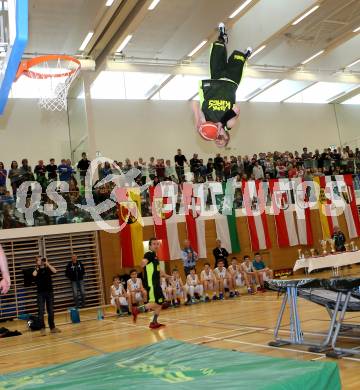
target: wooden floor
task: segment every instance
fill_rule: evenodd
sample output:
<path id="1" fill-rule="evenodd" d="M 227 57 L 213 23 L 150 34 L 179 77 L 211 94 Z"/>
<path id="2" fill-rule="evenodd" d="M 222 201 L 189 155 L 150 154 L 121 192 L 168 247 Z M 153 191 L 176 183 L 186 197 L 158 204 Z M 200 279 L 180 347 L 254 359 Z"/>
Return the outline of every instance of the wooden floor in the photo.
<path id="1" fill-rule="evenodd" d="M 0 374 L 69 361 L 153 343 L 168 338 L 172 338 L 197 344 L 205 344 L 209 346 L 277 357 L 304 360 L 327 360 L 324 354 L 311 353 L 291 346 L 279 349 L 267 346 L 267 343 L 272 340 L 273 332 L 281 301 L 275 293 L 268 292 L 250 296 L 242 296 L 233 300 L 200 304 L 163 311 L 160 320 L 168 326 L 158 331 L 152 331 L 147 328 L 151 314 L 140 315 L 137 325 L 132 324 L 131 318 L 119 318 L 109 315 L 103 320 L 96 320 L 95 310 L 82 313 L 80 324 L 65 324 L 65 317 L 57 316 L 57 324 L 63 333 L 41 337 L 38 332 L 30 332 L 26 330 L 24 321 L 14 321 L 1 325 L 24 332 L 22 336 L 0 340 Z M 300 311 L 304 332 L 310 332 L 310 337 L 319 337 L 313 334 L 325 332 L 328 324 L 328 315 L 322 307 L 300 299 Z M 343 389 L 358 389 L 360 381 L 360 354 L 358 358 L 344 358 L 337 361 L 340 367 Z M 349 313 L 348 319 L 355 323 L 360 323 L 360 313 Z M 360 267 L 348 271 L 360 274 Z M 285 326 L 282 334 L 287 334 L 289 328 Z"/>

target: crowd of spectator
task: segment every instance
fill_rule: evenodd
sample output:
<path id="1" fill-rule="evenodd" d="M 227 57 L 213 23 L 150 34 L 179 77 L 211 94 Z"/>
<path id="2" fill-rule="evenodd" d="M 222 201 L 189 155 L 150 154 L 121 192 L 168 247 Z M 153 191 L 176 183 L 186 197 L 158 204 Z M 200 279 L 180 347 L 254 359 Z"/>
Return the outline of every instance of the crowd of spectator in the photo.
<path id="1" fill-rule="evenodd" d="M 155 185 L 163 180 L 169 180 L 179 184 L 188 180 L 198 183 L 209 181 L 225 181 L 230 178 L 235 178 L 239 180 L 265 180 L 273 178 L 293 178 L 300 177 L 310 181 L 316 176 L 348 174 L 355 174 L 360 173 L 360 149 L 351 150 L 348 146 L 343 148 L 325 148 L 321 153 L 317 148 L 313 153 L 305 146 L 301 152 L 278 151 L 241 156 L 225 156 L 218 153 L 212 158 L 208 158 L 206 162 L 195 153 L 191 158 L 186 157 L 179 148 L 173 160 L 156 159 L 152 156 L 148 162 L 141 158 L 132 162 L 128 157 L 124 161 L 106 162 L 98 167 L 98 181 L 111 174 L 116 175 L 128 172 L 134 168 L 141 171 L 135 181 L 140 185 L 150 182 Z M 32 170 L 27 159 L 22 159 L 20 167 L 17 162 L 13 160 L 8 170 L 0 161 L 0 225 L 3 229 L 27 225 L 24 216 L 14 207 L 18 188 L 26 181 L 35 181 L 39 183 L 43 191 L 42 201 L 48 204 L 55 203 L 46 196 L 46 189 L 49 183 L 62 181 L 68 183 L 69 191 L 61 193 L 68 205 L 66 214 L 61 217 L 49 217 L 40 213 L 35 216 L 36 224 L 47 224 L 91 221 L 90 215 L 86 212 L 77 208 L 75 204 L 85 204 L 85 176 L 90 164 L 87 156 L 84 152 L 80 161 L 74 166 L 70 159 L 62 159 L 59 164 L 54 159 L 50 159 L 48 165 L 41 159 Z M 92 194 L 96 204 L 108 199 L 113 188 L 114 183 L 107 183 L 99 186 L 93 187 Z M 144 216 L 150 215 L 151 209 L 149 201 L 149 194 L 145 192 L 142 196 L 142 211 Z M 103 219 L 111 219 L 116 218 L 116 209 L 102 214 Z M 239 193 L 235 198 L 235 207 L 241 207 L 241 197 Z"/>

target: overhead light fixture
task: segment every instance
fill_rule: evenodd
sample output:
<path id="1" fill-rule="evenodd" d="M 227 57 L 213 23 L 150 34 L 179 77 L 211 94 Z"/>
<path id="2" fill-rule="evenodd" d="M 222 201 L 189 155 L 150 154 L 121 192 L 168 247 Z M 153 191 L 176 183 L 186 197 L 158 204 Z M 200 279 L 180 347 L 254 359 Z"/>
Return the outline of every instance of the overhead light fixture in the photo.
<path id="1" fill-rule="evenodd" d="M 152 10 L 155 9 L 158 4 L 159 4 L 160 0 L 153 0 L 153 1 L 148 8 L 148 10 Z"/>
<path id="2" fill-rule="evenodd" d="M 350 64 L 345 67 L 348 68 L 349 68 L 354 66 L 359 63 L 360 63 L 360 59 L 357 60 Z"/>
<path id="3" fill-rule="evenodd" d="M 301 63 L 304 65 L 308 63 L 317 57 L 324 53 L 325 50 L 322 50 L 320 51 L 304 61 Z"/>
<path id="4" fill-rule="evenodd" d="M 117 49 L 116 52 L 119 53 L 123 51 L 123 50 L 127 45 L 130 41 L 132 39 L 133 35 L 128 35 L 120 45 Z"/>
<path id="5" fill-rule="evenodd" d="M 232 13 L 229 17 L 231 19 L 235 17 L 244 9 L 254 0 L 246 0 L 241 6 Z"/>
<path id="6" fill-rule="evenodd" d="M 256 55 L 262 51 L 266 48 L 266 45 L 263 45 L 260 47 L 251 54 L 250 58 L 252 58 Z"/>
<path id="7" fill-rule="evenodd" d="M 359 32 L 360 30 L 360 26 L 354 30 L 352 31 L 355 33 Z"/>
<path id="8" fill-rule="evenodd" d="M 317 10 L 320 6 L 321 5 L 316 5 L 304 14 L 298 18 L 298 19 L 293 22 L 292 25 L 297 25 L 299 23 L 311 14 Z"/>
<path id="9" fill-rule="evenodd" d="M 79 49 L 80 51 L 84 51 L 86 47 L 90 41 L 94 34 L 94 32 L 90 31 L 92 32 L 89 32 L 86 36 Z"/>
<path id="10" fill-rule="evenodd" d="M 197 47 L 188 54 L 188 57 L 191 57 L 201 49 L 208 41 L 209 40 L 203 40 Z"/>
<path id="11" fill-rule="evenodd" d="M 109 7 L 113 4 L 115 0 L 107 0 L 105 5 L 108 7 Z"/>

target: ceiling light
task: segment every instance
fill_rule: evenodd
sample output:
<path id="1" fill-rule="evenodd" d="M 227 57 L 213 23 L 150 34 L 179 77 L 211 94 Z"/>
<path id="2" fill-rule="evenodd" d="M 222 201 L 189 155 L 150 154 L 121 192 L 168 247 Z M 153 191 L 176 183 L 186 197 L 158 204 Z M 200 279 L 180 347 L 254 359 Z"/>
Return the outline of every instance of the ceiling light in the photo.
<path id="1" fill-rule="evenodd" d="M 359 32 L 360 30 L 360 26 L 354 30 L 352 31 L 355 33 Z"/>
<path id="2" fill-rule="evenodd" d="M 109 7 L 113 4 L 115 0 L 107 0 L 105 5 Z"/>
<path id="3" fill-rule="evenodd" d="M 94 34 L 94 32 L 89 32 L 86 36 L 79 49 L 80 51 L 84 51 L 86 47 L 90 41 Z"/>
<path id="4" fill-rule="evenodd" d="M 160 1 L 161 0 L 153 0 L 153 1 L 148 8 L 148 10 L 154 10 Z"/>
<path id="5" fill-rule="evenodd" d="M 241 6 L 232 13 L 229 17 L 231 19 L 235 17 L 236 16 L 252 2 L 252 0 L 246 0 Z"/>
<path id="6" fill-rule="evenodd" d="M 120 45 L 117 49 L 116 52 L 119 53 L 123 51 L 123 50 L 127 45 L 130 41 L 132 39 L 133 35 L 128 35 Z"/>
<path id="7" fill-rule="evenodd" d="M 203 41 L 192 51 L 188 54 L 188 57 L 191 57 L 201 49 L 201 48 L 209 41 L 205 40 Z"/>
<path id="8" fill-rule="evenodd" d="M 264 45 L 260 47 L 251 54 L 250 58 L 252 58 L 266 48 L 266 45 Z"/>
<path id="9" fill-rule="evenodd" d="M 297 25 L 299 23 L 308 16 L 317 10 L 320 6 L 318 5 L 316 6 L 315 6 L 308 11 L 292 23 L 292 25 Z"/>
<path id="10" fill-rule="evenodd" d="M 354 62 L 346 66 L 346 68 L 349 68 L 354 66 L 359 63 L 360 63 L 360 59 L 359 59 Z"/>
<path id="11" fill-rule="evenodd" d="M 325 50 L 322 50 L 320 51 L 314 55 L 302 62 L 303 66 L 304 65 L 311 61 L 317 57 L 324 53 Z"/>

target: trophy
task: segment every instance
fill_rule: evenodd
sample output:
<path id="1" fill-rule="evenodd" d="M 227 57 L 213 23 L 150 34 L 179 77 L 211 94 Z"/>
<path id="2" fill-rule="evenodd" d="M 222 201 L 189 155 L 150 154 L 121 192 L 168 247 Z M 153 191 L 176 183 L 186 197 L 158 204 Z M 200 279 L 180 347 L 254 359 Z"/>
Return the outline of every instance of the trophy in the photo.
<path id="1" fill-rule="evenodd" d="M 354 241 L 352 241 L 350 242 L 351 250 L 351 251 L 355 251 L 355 248 Z"/>
<path id="2" fill-rule="evenodd" d="M 349 252 L 349 244 L 346 243 L 344 244 L 346 252 Z"/>
<path id="3" fill-rule="evenodd" d="M 302 257 L 302 250 L 300 249 L 298 249 L 298 259 L 301 259 Z"/>
<path id="4" fill-rule="evenodd" d="M 335 241 L 334 239 L 330 239 L 329 241 L 331 248 L 331 253 L 335 253 L 336 252 L 335 247 Z"/>
<path id="5" fill-rule="evenodd" d="M 310 249 L 311 255 L 311 257 L 314 257 L 315 255 L 315 249 L 313 248 Z"/>
<path id="6" fill-rule="evenodd" d="M 327 241 L 325 240 L 321 240 L 321 246 L 323 255 L 326 255 L 327 253 Z"/>

